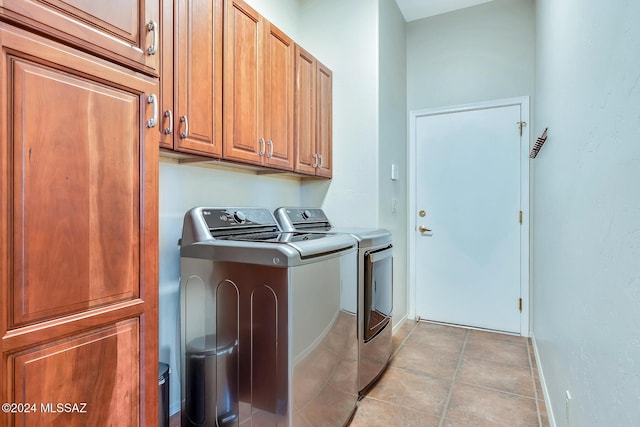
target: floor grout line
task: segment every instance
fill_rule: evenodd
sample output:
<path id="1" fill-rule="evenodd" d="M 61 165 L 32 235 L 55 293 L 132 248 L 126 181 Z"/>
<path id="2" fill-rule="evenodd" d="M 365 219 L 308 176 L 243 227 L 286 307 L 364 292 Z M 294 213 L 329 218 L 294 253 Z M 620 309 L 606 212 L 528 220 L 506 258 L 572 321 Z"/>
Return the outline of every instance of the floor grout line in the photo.
<path id="1" fill-rule="evenodd" d="M 404 405 L 386 400 L 369 396 L 368 395 L 364 398 L 389 405 L 404 409 L 409 409 L 413 411 L 419 412 L 419 413 L 435 417 L 438 415 L 434 415 L 434 414 L 424 410 L 409 406 Z"/>
<path id="2" fill-rule="evenodd" d="M 531 368 L 529 362 L 526 366 L 522 364 L 516 364 L 509 362 L 500 361 L 490 357 L 483 357 L 480 355 L 467 355 L 466 357 L 473 360 L 478 361 L 486 362 L 501 366 L 510 368 L 526 370 L 530 370 Z"/>
<path id="3" fill-rule="evenodd" d="M 516 397 L 532 400 L 539 400 L 534 396 L 529 396 L 508 391 L 501 389 L 490 387 L 483 385 L 471 382 L 463 381 L 458 381 L 458 383 L 468 385 L 474 387 L 496 392 Z"/>
<path id="4" fill-rule="evenodd" d="M 449 406 L 453 392 L 455 384 L 456 377 L 462 363 L 464 353 L 469 335 L 469 330 L 467 330 L 461 350 L 460 350 L 458 362 L 452 378 L 449 392 L 444 404 L 438 427 L 443 427 L 445 421 L 445 417 L 448 411 Z"/>

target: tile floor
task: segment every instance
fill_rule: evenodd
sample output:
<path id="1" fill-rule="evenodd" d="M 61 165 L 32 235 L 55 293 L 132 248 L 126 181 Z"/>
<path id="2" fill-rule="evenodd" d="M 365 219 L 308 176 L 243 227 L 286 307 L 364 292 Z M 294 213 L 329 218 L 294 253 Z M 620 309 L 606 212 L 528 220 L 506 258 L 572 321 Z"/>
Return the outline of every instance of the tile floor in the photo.
<path id="1" fill-rule="evenodd" d="M 349 427 L 527 427 L 548 427 L 549 423 L 540 385 L 536 363 L 530 340 L 521 337 L 422 322 L 406 321 L 393 337 L 394 352 L 389 367 L 376 384 L 359 403 L 358 409 Z M 171 418 L 171 426 L 180 426 L 178 413 Z"/>
<path id="2" fill-rule="evenodd" d="M 349 427 L 397 426 L 402 427 L 481 427 L 485 426 L 524 427 L 533 426 L 545 427 L 549 425 L 532 346 L 527 338 L 422 322 L 406 322 L 393 337 L 394 352 L 389 367 L 377 383 L 359 403 L 359 408 Z"/>

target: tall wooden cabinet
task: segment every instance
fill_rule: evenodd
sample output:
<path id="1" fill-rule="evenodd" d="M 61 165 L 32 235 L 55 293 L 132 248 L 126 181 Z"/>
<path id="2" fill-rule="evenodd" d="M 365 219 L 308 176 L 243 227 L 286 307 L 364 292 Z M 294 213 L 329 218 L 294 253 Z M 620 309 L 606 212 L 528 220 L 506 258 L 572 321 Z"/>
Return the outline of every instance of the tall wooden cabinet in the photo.
<path id="1" fill-rule="evenodd" d="M 287 170 L 293 170 L 293 90 L 294 44 L 292 40 L 241 0 L 225 0 L 224 57 L 224 119 L 224 134 L 223 155 L 224 159 L 267 166 Z"/>
<path id="2" fill-rule="evenodd" d="M 154 119 L 158 112 L 157 94 L 158 80 L 60 43 L 0 22 L 0 201 L 0 355 L 0 401 L 34 405 L 29 413 L 0 413 L 0 426 L 29 425 L 87 426 L 91 425 L 146 426 L 157 425 L 157 390 L 158 152 Z M 52 16 L 48 10 L 55 4 L 66 9 L 72 2 L 17 2 L 4 0 L 2 13 L 28 13 L 32 6 L 35 18 Z M 57 29 L 79 38 L 82 24 L 66 24 Z M 93 36 L 86 42 L 100 44 L 102 39 L 92 28 L 84 28 Z M 119 62 L 132 63 L 125 49 L 118 54 Z M 99 7 L 98 2 L 75 1 L 76 6 Z M 154 69 L 149 64 L 136 61 L 135 68 Z M 143 21 L 139 4 L 135 10 L 137 21 Z M 55 25 L 64 13 L 59 11 L 50 25 Z M 118 50 L 105 41 L 103 49 Z M 60 408 L 57 403 L 79 405 Z"/>
<path id="3" fill-rule="evenodd" d="M 193 0 L 175 1 L 163 0 L 162 9 L 164 31 L 162 41 L 162 87 L 161 91 L 162 119 L 159 127 L 161 147 L 183 152 L 220 158 L 222 151 L 222 0 Z"/>
<path id="4" fill-rule="evenodd" d="M 295 49 L 295 73 L 294 138 L 296 145 L 295 171 L 304 174 L 330 178 L 332 174 L 332 72 L 304 49 L 296 44 Z"/>

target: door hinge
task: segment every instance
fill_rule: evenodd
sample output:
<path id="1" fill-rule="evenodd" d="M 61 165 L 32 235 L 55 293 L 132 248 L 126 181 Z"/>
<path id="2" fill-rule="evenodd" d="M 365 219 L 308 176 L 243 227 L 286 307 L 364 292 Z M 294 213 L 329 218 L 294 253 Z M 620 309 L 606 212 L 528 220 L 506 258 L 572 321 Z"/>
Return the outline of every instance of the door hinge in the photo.
<path id="1" fill-rule="evenodd" d="M 521 211 L 519 211 L 519 223 L 522 224 L 523 222 L 523 212 Z"/>
<path id="2" fill-rule="evenodd" d="M 527 126 L 527 123 L 523 121 L 516 122 L 517 125 L 519 125 L 519 129 L 520 135 L 521 137 L 523 134 L 523 128 Z"/>
<path id="3" fill-rule="evenodd" d="M 519 298 L 519 311 L 522 312 L 522 298 Z"/>

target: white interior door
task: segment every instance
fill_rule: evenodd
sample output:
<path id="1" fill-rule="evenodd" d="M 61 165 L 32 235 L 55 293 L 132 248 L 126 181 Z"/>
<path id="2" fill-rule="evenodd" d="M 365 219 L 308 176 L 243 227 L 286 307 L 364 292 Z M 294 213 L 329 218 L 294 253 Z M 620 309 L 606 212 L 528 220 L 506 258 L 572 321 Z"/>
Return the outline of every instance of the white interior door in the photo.
<path id="1" fill-rule="evenodd" d="M 521 135 L 518 123 L 522 121 L 520 104 L 417 116 L 415 120 L 416 179 L 415 190 L 415 304 L 416 316 L 430 320 L 517 333 L 521 333 L 521 253 L 520 231 L 521 191 Z"/>

